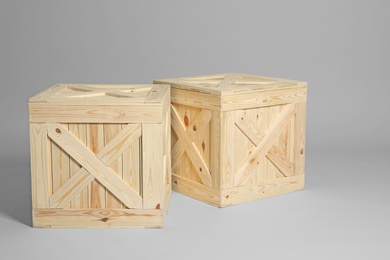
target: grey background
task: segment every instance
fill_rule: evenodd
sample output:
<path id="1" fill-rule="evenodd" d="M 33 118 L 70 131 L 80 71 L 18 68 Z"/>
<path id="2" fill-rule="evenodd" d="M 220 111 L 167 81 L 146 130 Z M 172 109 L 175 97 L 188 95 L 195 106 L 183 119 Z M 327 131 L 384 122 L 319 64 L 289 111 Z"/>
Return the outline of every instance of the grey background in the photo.
<path id="1" fill-rule="evenodd" d="M 0 227 L 0 259 L 74 259 L 120 257 L 130 257 L 134 259 L 255 259 L 389 259 L 390 229 L 390 170 L 389 153 L 390 111 L 388 74 L 390 66 L 390 1 L 384 1 L 163 1 L 1 1 L 0 6 Z M 165 227 L 161 230 L 31 229 L 31 210 L 27 99 L 55 83 L 150 83 L 153 79 L 222 72 L 241 72 L 302 80 L 309 82 L 307 138 L 306 190 L 226 208 L 218 209 L 174 192 Z"/>

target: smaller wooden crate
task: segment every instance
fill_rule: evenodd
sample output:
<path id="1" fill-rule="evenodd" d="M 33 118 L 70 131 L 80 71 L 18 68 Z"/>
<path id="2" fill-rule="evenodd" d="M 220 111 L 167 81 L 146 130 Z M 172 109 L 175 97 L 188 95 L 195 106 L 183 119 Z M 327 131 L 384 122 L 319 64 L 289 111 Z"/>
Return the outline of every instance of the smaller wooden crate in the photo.
<path id="1" fill-rule="evenodd" d="M 240 74 L 222 74 L 216 75 L 157 80 L 153 83 L 171 84 L 172 120 L 172 167 L 173 189 L 179 192 L 213 205 L 222 207 L 298 190 L 304 189 L 305 131 L 306 100 L 307 86 L 306 82 Z"/>
<path id="2" fill-rule="evenodd" d="M 33 218 L 33 227 L 162 227 L 171 192 L 170 161 L 170 90 L 168 85 L 92 85 L 58 84 L 33 97 L 29 101 Z"/>

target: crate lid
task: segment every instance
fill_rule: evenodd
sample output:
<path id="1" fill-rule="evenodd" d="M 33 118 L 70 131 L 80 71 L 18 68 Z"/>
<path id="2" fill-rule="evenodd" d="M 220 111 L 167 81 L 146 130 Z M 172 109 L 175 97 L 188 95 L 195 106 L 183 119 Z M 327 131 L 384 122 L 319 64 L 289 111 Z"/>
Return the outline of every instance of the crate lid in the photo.
<path id="1" fill-rule="evenodd" d="M 169 110 L 170 93 L 170 89 L 169 85 L 114 85 L 92 84 L 58 84 L 51 87 L 29 99 L 29 118 L 30 122 L 40 123 L 49 122 L 76 123 L 161 123 L 164 119 L 164 113 Z"/>
<path id="2" fill-rule="evenodd" d="M 243 93 L 274 90 L 293 88 L 307 86 L 306 82 L 284 79 L 261 76 L 257 76 L 239 73 L 227 73 L 225 74 L 220 74 L 200 76 L 175 78 L 167 79 L 155 80 L 154 83 L 165 84 L 170 84 L 172 88 L 174 88 L 203 93 L 217 95 L 229 95 L 239 93 Z"/>
<path id="3" fill-rule="evenodd" d="M 51 103 L 59 105 L 133 105 L 162 103 L 168 94 L 169 92 L 169 85 L 155 85 L 151 84 L 147 85 L 126 85 L 90 84 L 57 84 L 40 93 L 29 99 L 29 103 Z"/>

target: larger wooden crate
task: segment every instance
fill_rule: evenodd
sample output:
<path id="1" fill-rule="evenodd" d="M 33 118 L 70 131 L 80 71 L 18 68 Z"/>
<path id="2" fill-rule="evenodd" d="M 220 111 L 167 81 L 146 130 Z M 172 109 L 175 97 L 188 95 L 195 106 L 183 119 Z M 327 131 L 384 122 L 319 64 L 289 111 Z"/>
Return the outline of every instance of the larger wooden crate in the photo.
<path id="1" fill-rule="evenodd" d="M 305 82 L 240 74 L 223 74 L 216 75 L 157 80 L 153 83 L 171 84 L 172 119 L 172 169 L 174 190 L 210 204 L 222 207 L 298 190 L 304 189 L 305 131 L 305 122 L 307 86 Z"/>
<path id="2" fill-rule="evenodd" d="M 58 84 L 33 97 L 29 101 L 32 185 L 33 227 L 162 227 L 170 196 L 171 187 L 170 168 L 170 93 L 168 85 L 90 85 Z"/>

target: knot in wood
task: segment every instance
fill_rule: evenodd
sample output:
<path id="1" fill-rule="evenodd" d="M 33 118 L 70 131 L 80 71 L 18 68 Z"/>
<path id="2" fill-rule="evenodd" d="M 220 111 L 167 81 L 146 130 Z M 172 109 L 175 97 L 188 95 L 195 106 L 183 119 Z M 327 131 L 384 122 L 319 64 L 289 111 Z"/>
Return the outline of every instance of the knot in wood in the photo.
<path id="1" fill-rule="evenodd" d="M 103 222 L 107 222 L 108 220 L 108 218 L 102 218 L 101 221 Z"/>
<path id="2" fill-rule="evenodd" d="M 61 131 L 58 127 L 57 129 L 56 127 L 55 132 L 61 134 Z"/>
<path id="3" fill-rule="evenodd" d="M 193 127 L 193 131 L 196 131 L 197 130 L 197 126 L 195 124 Z"/>

